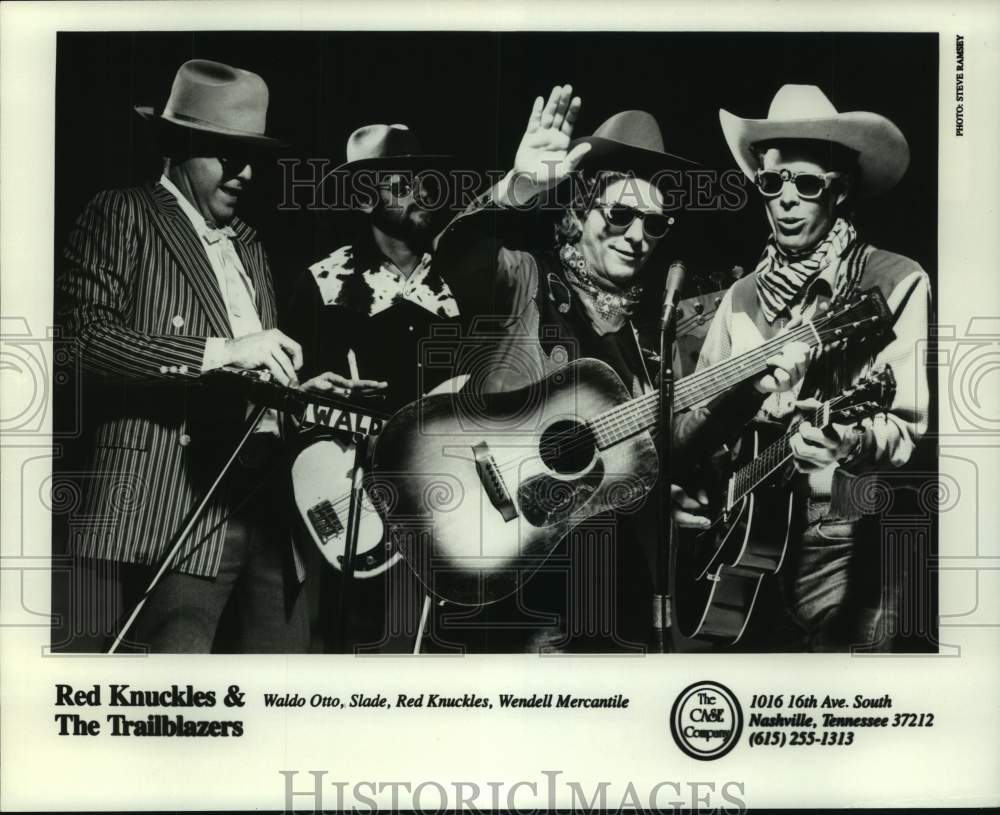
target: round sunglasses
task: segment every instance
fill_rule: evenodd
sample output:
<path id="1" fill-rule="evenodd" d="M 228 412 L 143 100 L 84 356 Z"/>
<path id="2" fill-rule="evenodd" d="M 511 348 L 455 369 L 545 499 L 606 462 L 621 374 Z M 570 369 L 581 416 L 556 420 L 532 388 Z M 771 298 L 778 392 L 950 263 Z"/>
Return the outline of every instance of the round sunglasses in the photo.
<path id="1" fill-rule="evenodd" d="M 655 238 L 661 238 L 665 236 L 674 222 L 674 218 L 660 213 L 647 212 L 625 204 L 620 203 L 598 202 L 595 208 L 600 211 L 608 225 L 614 229 L 627 230 L 637 218 L 642 220 L 643 230 L 648 237 Z"/>
<path id="2" fill-rule="evenodd" d="M 766 197 L 776 197 L 781 194 L 786 183 L 792 183 L 800 198 L 811 200 L 818 198 L 831 184 L 834 179 L 840 177 L 841 173 L 831 172 L 822 174 L 808 173 L 792 173 L 785 169 L 778 171 L 768 171 L 758 170 L 755 175 L 754 181 L 760 193 Z"/>
<path id="3" fill-rule="evenodd" d="M 440 185 L 432 175 L 419 175 L 412 178 L 396 178 L 381 182 L 376 187 L 387 191 L 394 197 L 398 199 L 406 197 L 412 193 L 415 200 L 419 202 L 429 200 L 434 200 L 440 193 Z"/>

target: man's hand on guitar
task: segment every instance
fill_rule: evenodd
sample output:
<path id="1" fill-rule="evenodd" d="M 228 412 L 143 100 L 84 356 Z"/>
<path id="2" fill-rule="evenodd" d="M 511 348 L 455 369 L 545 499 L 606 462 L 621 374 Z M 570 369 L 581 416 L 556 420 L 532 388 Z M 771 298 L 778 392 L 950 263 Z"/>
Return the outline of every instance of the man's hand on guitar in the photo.
<path id="1" fill-rule="evenodd" d="M 825 428 L 817 428 L 807 421 L 803 421 L 797 428 L 790 441 L 790 445 L 796 469 L 801 472 L 812 472 L 820 470 L 844 460 L 857 450 L 863 439 L 863 430 L 856 425 L 849 425 L 834 423 Z M 820 402 L 814 398 L 797 402 L 796 407 L 801 410 L 813 412 L 820 407 Z"/>
<path id="2" fill-rule="evenodd" d="M 791 390 L 802 379 L 812 355 L 812 351 L 808 344 L 800 341 L 793 341 L 786 344 L 779 353 L 765 361 L 773 369 L 755 382 L 754 386 L 758 392 L 766 394 Z M 803 324 L 801 317 L 795 317 L 785 327 L 781 333 L 787 333 Z"/>
<path id="3" fill-rule="evenodd" d="M 362 379 L 353 380 L 331 372 L 325 372 L 310 379 L 301 385 L 300 389 L 306 392 L 326 393 L 332 395 L 350 398 L 370 398 L 384 396 L 388 382 Z"/>
<path id="4" fill-rule="evenodd" d="M 297 385 L 296 371 L 302 366 L 303 360 L 301 346 L 278 329 L 271 329 L 232 339 L 226 339 L 224 346 L 222 364 L 248 370 L 267 370 L 282 385 L 293 387 Z"/>
<path id="5" fill-rule="evenodd" d="M 579 97 L 573 97 L 571 85 L 553 87 L 547 102 L 540 96 L 535 100 L 524 135 L 516 153 L 514 167 L 500 196 L 500 203 L 509 206 L 525 206 L 543 191 L 555 186 L 572 173 L 590 148 L 589 144 L 581 144 L 570 150 L 569 146 L 574 126 L 581 104 Z"/>
<path id="6" fill-rule="evenodd" d="M 708 505 L 708 498 L 704 489 L 699 489 L 694 498 L 688 495 L 681 486 L 671 484 L 672 513 L 673 519 L 677 525 L 684 528 L 705 529 L 709 527 L 711 522 L 706 516 L 695 513 L 704 511 Z"/>

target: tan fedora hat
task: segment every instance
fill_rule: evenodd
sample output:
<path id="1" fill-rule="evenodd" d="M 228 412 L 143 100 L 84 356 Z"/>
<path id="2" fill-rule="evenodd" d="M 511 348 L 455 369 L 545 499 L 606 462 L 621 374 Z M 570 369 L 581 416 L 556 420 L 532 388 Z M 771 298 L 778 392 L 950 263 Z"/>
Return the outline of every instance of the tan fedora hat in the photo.
<path id="1" fill-rule="evenodd" d="M 453 161 L 453 156 L 424 153 L 416 136 L 405 124 L 371 124 L 356 129 L 348 138 L 345 163 L 336 168 L 335 172 L 353 172 L 366 169 L 373 170 L 407 169 L 412 170 L 429 169 L 441 165 L 447 165 Z"/>
<path id="2" fill-rule="evenodd" d="M 909 164 L 910 153 L 907 141 L 897 126 L 883 115 L 864 111 L 838 112 L 822 90 L 813 85 L 787 84 L 780 88 L 771 102 L 766 119 L 743 119 L 723 109 L 719 111 L 720 122 L 728 145 L 739 166 L 749 178 L 753 178 L 758 168 L 751 146 L 757 143 L 781 139 L 803 139 L 827 141 L 843 145 L 857 152 L 859 172 L 857 191 L 862 196 L 874 196 L 888 191 L 903 177 Z"/>
<path id="3" fill-rule="evenodd" d="M 186 62 L 178 69 L 166 104 L 158 116 L 152 107 L 135 107 L 136 112 L 146 119 L 161 122 L 167 122 L 177 126 L 233 139 L 259 146 L 282 146 L 281 141 L 265 136 L 266 115 L 269 95 L 267 85 L 261 77 L 253 72 L 212 61 L 196 59 Z"/>
<path id="4" fill-rule="evenodd" d="M 654 172 L 661 169 L 681 169 L 699 167 L 698 162 L 665 151 L 661 130 L 655 118 L 648 112 L 640 110 L 627 110 L 614 115 L 598 127 L 592 135 L 575 139 L 571 142 L 570 149 L 581 143 L 589 143 L 592 149 L 582 158 L 581 167 L 591 169 Z"/>

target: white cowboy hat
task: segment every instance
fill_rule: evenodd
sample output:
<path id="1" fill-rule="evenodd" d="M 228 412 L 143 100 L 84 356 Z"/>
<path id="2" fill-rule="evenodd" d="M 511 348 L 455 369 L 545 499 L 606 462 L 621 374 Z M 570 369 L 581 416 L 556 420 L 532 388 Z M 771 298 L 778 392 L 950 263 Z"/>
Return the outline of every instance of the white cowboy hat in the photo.
<path id="1" fill-rule="evenodd" d="M 719 118 L 726 141 L 739 166 L 749 178 L 753 178 L 759 165 L 750 148 L 753 144 L 778 139 L 804 139 L 828 141 L 843 145 L 858 153 L 858 175 L 856 189 L 861 196 L 874 196 L 888 191 L 902 178 L 908 166 L 910 156 L 908 144 L 900 129 L 888 119 L 878 114 L 864 111 L 839 112 L 817 86 L 788 84 L 779 89 L 771 102 L 766 119 L 743 119 L 720 108 Z"/>

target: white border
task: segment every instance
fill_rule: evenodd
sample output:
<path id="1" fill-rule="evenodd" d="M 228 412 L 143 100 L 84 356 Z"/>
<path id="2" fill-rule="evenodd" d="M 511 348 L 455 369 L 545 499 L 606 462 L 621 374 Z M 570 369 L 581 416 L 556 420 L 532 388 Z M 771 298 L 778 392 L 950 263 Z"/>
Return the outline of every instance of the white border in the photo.
<path id="1" fill-rule="evenodd" d="M 281 769 L 323 769 L 342 781 L 544 781 L 540 770 L 559 770 L 577 781 L 615 780 L 618 801 L 627 781 L 644 790 L 661 781 L 745 782 L 744 798 L 750 806 L 972 806 L 998 803 L 1000 620 L 996 483 L 1000 483 L 996 436 L 956 435 L 949 442 L 957 481 L 978 497 L 979 517 L 942 514 L 941 547 L 949 568 L 941 578 L 942 638 L 948 646 L 938 658 L 853 659 L 845 656 L 693 656 L 628 660 L 501 657 L 354 660 L 323 657 L 155 657 L 147 659 L 41 658 L 49 630 L 19 626 L 22 595 L 38 610 L 48 608 L 49 583 L 45 572 L 21 572 L 18 563 L 43 564 L 48 553 L 48 515 L 37 502 L 21 502 L 23 473 L 42 479 L 29 451 L 4 445 L 2 461 L 3 626 L 0 631 L 2 809 L 282 809 Z M 24 316 L 32 333 L 51 324 L 55 53 L 56 30 L 325 29 L 743 30 L 936 31 L 941 35 L 939 321 L 964 336 L 971 318 L 1000 315 L 1000 233 L 998 229 L 998 16 L 994 4 L 962 2 L 702 3 L 435 3 L 416 14 L 411 3 L 242 2 L 4 3 L 0 10 L 0 213 L 0 299 L 4 316 Z M 526 715 L 392 711 L 381 720 L 353 712 L 332 716 L 252 710 L 247 735 L 239 741 L 71 740 L 54 737 L 52 687 L 57 680 L 78 685 L 127 681 L 144 688 L 178 682 L 218 689 L 237 682 L 253 698 L 266 689 L 350 693 L 351 689 L 393 692 L 596 692 L 623 689 L 632 700 L 629 712 L 577 714 L 549 711 Z M 755 690 L 891 692 L 900 710 L 933 710 L 939 722 L 932 731 L 860 734 L 856 747 L 821 752 L 736 750 L 720 762 L 688 761 L 670 742 L 667 718 L 676 693 L 698 679 L 719 679 L 745 702 Z M 951 133 L 952 42 L 956 33 L 965 34 L 968 88 L 965 138 Z M 4 400 L 30 400 L 32 383 L 3 377 Z M 983 411 L 996 416 L 997 390 L 990 388 Z M 955 396 L 942 376 L 941 401 Z M 516 802 L 526 808 L 534 801 L 523 789 Z"/>

